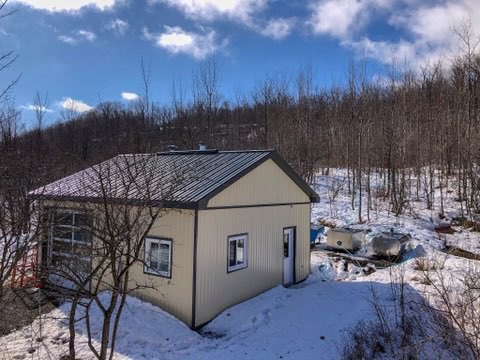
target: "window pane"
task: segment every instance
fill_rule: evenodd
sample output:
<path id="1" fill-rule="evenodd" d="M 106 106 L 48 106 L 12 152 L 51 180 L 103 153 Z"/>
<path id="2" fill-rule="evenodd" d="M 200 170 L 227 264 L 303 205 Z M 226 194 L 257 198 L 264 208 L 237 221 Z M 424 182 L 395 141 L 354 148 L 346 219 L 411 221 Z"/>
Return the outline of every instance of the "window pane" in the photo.
<path id="1" fill-rule="evenodd" d="M 65 212 L 57 212 L 55 215 L 55 224 L 58 225 L 73 225 L 73 213 Z"/>
<path id="2" fill-rule="evenodd" d="M 236 264 L 243 264 L 244 262 L 244 240 L 242 239 L 237 241 L 236 260 Z"/>
<path id="3" fill-rule="evenodd" d="M 289 257 L 289 234 L 284 232 L 283 238 L 284 248 L 284 256 L 285 258 Z"/>
<path id="4" fill-rule="evenodd" d="M 90 236 L 89 231 L 85 230 L 76 229 L 74 232 L 74 240 L 76 241 L 85 242 L 89 242 L 89 238 Z"/>
<path id="5" fill-rule="evenodd" d="M 235 266 L 236 264 L 236 241 L 229 241 L 229 266 Z"/>
<path id="6" fill-rule="evenodd" d="M 159 266 L 159 258 L 158 254 L 159 244 L 156 242 L 150 242 L 150 268 L 155 269 L 153 270 L 158 270 Z"/>
<path id="7" fill-rule="evenodd" d="M 75 221 L 74 225 L 80 227 L 89 227 L 90 225 L 89 216 L 86 214 L 81 214 L 77 213 L 76 212 L 74 221 Z"/>
<path id="8" fill-rule="evenodd" d="M 72 250 L 72 246 L 71 242 L 68 242 L 59 240 L 56 240 L 52 241 L 52 251 L 56 253 L 71 254 Z"/>
<path id="9" fill-rule="evenodd" d="M 72 231 L 71 227 L 59 226 L 55 226 L 53 230 L 53 237 L 55 238 L 59 238 L 71 240 L 72 235 Z"/>
<path id="10" fill-rule="evenodd" d="M 167 272 L 169 271 L 170 245 L 168 244 L 163 243 L 161 244 L 160 245 L 160 249 L 159 258 L 160 262 L 159 271 L 163 272 Z"/>

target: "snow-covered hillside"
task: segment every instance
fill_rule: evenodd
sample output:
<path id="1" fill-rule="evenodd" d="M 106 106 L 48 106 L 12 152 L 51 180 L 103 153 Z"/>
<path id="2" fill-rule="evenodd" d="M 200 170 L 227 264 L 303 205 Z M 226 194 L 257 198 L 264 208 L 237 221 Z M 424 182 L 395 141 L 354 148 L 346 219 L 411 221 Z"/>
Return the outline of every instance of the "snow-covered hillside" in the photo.
<path id="1" fill-rule="evenodd" d="M 430 299 L 431 287 L 421 275 L 425 273 L 414 256 L 420 254 L 427 260 L 441 263 L 437 273 L 461 279 L 466 272 L 477 266 L 479 262 L 444 254 L 441 250 L 446 243 L 480 254 L 479 233 L 454 225 L 455 234 L 438 234 L 433 230 L 439 223 L 458 216 L 458 211 L 452 195 L 445 200 L 446 218 L 441 220 L 435 210 L 427 210 L 423 201 L 412 203 L 407 213 L 398 217 L 391 214 L 386 203 L 376 201 L 370 215 L 370 221 L 357 225 L 358 214 L 351 207 L 350 197 L 344 186 L 333 201 L 329 193 L 333 180 L 343 178 L 344 172 L 337 170 L 330 176 L 318 176 L 316 186 L 322 201 L 312 209 L 312 222 L 322 221 L 340 226 L 348 225 L 369 230 L 373 233 L 392 228 L 410 234 L 413 239 L 410 249 L 410 259 L 390 267 L 361 266 L 352 262 L 346 267 L 344 260 L 317 249 L 311 256 L 311 275 L 305 282 L 286 288 L 279 286 L 252 299 L 226 310 L 198 333 L 191 330 L 171 316 L 158 308 L 134 298 L 129 298 L 121 320 L 115 358 L 120 359 L 340 359 L 347 334 L 360 320 L 368 320 L 376 317 L 371 301 L 373 292 L 377 295 L 381 306 L 390 306 L 392 302 L 392 285 L 401 278 L 412 299 Z M 67 303 L 35 321 L 32 325 L 0 339 L 0 359 L 57 359 L 68 352 L 68 328 L 65 320 L 69 307 Z M 78 358 L 85 359 L 93 358 L 86 341 L 85 327 L 78 325 L 77 348 Z M 100 314 L 90 317 L 96 321 L 97 338 L 100 331 Z M 359 255 L 363 255 L 366 249 L 359 249 Z"/>

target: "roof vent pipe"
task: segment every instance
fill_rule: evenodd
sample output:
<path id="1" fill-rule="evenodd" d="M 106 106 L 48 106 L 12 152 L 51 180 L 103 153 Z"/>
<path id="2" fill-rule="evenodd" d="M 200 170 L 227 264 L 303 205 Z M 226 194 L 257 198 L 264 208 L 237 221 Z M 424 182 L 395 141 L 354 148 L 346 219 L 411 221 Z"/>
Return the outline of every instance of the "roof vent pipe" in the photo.
<path id="1" fill-rule="evenodd" d="M 177 150 L 177 146 L 172 144 L 171 145 L 167 145 L 167 151 L 170 152 L 175 152 Z"/>
<path id="2" fill-rule="evenodd" d="M 200 151 L 204 151 L 208 149 L 207 148 L 205 144 L 203 143 L 199 143 L 199 149 Z"/>

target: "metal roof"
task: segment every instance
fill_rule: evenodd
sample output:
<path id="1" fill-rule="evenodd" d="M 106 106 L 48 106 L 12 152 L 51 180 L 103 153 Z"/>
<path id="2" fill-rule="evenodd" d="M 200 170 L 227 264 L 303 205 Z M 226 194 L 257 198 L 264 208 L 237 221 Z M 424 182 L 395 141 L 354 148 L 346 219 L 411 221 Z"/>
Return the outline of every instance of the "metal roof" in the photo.
<path id="1" fill-rule="evenodd" d="M 78 201 L 93 201 L 105 198 L 112 200 L 145 203 L 160 203 L 164 206 L 184 208 L 203 208 L 207 206 L 208 200 L 248 172 L 268 159 L 274 160 L 309 197 L 313 202 L 318 201 L 318 196 L 292 168 L 273 150 L 249 151 L 227 151 L 205 150 L 203 151 L 181 151 L 153 154 L 135 154 L 119 155 L 111 159 L 54 182 L 32 192 L 34 197 Z"/>

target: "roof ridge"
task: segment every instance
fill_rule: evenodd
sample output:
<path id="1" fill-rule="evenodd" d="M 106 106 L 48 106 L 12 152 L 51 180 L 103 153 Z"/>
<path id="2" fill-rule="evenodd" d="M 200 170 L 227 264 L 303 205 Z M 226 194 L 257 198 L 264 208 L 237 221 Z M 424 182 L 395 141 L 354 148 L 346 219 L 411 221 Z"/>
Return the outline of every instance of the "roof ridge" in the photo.
<path id="1" fill-rule="evenodd" d="M 121 156 L 126 157 L 145 156 L 166 155 L 192 155 L 201 154 L 199 155 L 208 154 L 214 154 L 237 153 L 268 153 L 275 152 L 275 149 L 265 149 L 243 150 L 225 150 L 209 149 L 204 150 L 186 150 L 168 151 L 164 151 L 148 153 L 130 153 L 118 154 L 112 158 Z M 112 160 L 110 158 L 106 161 Z"/>

